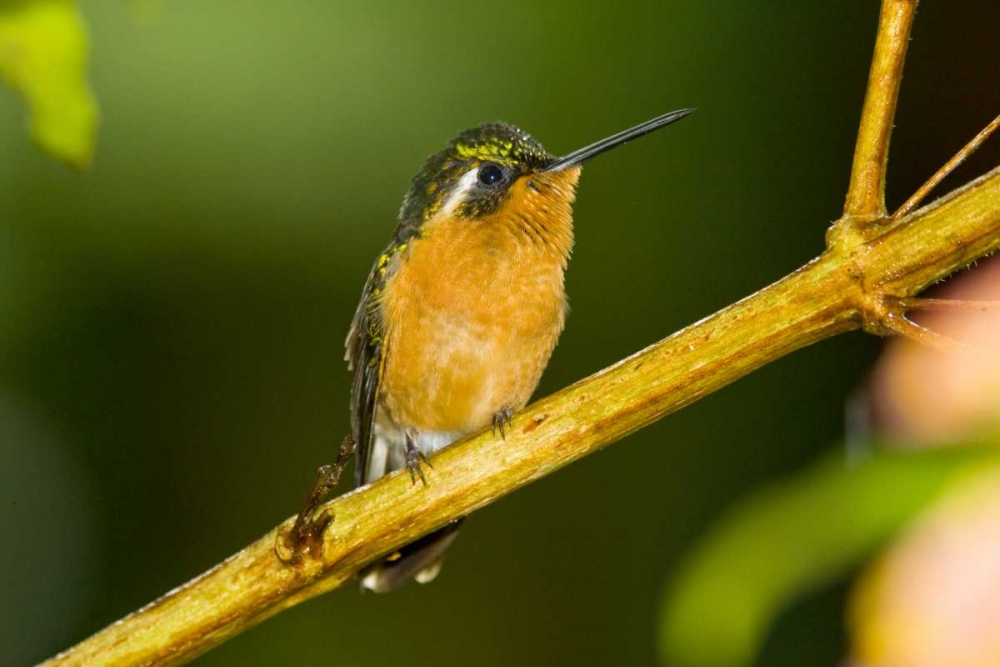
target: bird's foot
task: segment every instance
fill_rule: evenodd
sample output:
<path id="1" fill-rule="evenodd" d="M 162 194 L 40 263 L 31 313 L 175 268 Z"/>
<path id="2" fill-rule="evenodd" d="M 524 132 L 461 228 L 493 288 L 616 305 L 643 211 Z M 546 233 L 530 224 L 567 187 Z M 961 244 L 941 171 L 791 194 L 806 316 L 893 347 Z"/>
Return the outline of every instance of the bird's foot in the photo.
<path id="1" fill-rule="evenodd" d="M 433 470 L 433 466 L 423 452 L 407 437 L 406 448 L 406 466 L 411 478 L 411 483 L 415 485 L 418 475 L 424 487 L 428 485 L 421 464 L 425 464 Z"/>
<path id="2" fill-rule="evenodd" d="M 347 436 L 342 443 L 339 454 L 333 464 L 321 466 L 317 472 L 317 478 L 291 528 L 287 531 L 278 531 L 275 546 L 275 554 L 282 563 L 294 565 L 302 562 L 303 558 L 307 556 L 319 557 L 322 553 L 323 541 L 323 534 L 334 518 L 334 514 L 327 508 L 317 513 L 317 509 L 330 491 L 337 486 L 343 471 L 356 449 L 356 444 L 352 436 Z"/>
<path id="3" fill-rule="evenodd" d="M 494 437 L 499 430 L 500 437 L 504 440 L 506 439 L 506 428 L 511 425 L 513 410 L 509 407 L 505 407 L 494 413 L 492 420 L 492 430 Z"/>

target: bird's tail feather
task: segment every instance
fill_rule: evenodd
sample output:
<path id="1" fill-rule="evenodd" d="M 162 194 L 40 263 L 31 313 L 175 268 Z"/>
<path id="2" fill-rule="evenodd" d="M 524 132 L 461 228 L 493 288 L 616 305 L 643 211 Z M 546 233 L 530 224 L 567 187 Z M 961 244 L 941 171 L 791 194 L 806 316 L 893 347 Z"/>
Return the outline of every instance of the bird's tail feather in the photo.
<path id="1" fill-rule="evenodd" d="M 436 531 L 402 548 L 391 557 L 370 566 L 361 572 L 361 589 L 380 593 L 389 592 L 412 580 L 422 583 L 428 583 L 436 577 L 441 567 L 445 551 L 455 538 L 463 519 L 459 519 Z"/>

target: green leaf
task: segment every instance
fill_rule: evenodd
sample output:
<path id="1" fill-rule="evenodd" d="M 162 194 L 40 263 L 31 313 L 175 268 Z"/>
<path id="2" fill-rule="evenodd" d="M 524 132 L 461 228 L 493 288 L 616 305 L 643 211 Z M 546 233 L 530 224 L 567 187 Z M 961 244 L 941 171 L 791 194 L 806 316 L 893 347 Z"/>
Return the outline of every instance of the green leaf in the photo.
<path id="1" fill-rule="evenodd" d="M 901 453 L 879 453 L 853 466 L 846 463 L 843 451 L 830 455 L 791 481 L 770 486 L 747 497 L 731 510 L 691 552 L 665 591 L 660 620 L 659 643 L 661 662 L 669 666 L 736 667 L 751 663 L 773 619 L 797 596 L 836 580 L 881 545 L 944 489 L 956 474 L 996 453 L 994 448 L 951 448 L 942 450 Z"/>
<path id="2" fill-rule="evenodd" d="M 92 157 L 98 119 L 97 105 L 87 83 L 85 74 L 88 57 L 88 38 L 82 18 L 71 0 L 0 0 L 0 77 L 25 99 L 30 108 L 30 132 L 33 139 L 44 149 L 55 157 L 81 169 L 89 166 Z"/>

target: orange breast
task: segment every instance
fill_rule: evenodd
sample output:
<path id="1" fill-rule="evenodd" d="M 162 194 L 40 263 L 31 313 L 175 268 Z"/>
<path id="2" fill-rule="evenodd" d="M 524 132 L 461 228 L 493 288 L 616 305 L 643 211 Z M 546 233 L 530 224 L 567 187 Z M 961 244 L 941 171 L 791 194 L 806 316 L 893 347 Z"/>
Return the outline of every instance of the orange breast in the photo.
<path id="1" fill-rule="evenodd" d="M 423 237 L 412 241 L 397 271 L 386 286 L 380 306 L 386 321 L 388 348 L 379 399 L 383 407 L 398 426 L 431 431 L 470 432 L 487 426 L 495 413 L 504 408 L 519 409 L 528 401 L 540 378 L 564 325 L 565 305 L 563 275 L 572 235 L 563 248 L 536 241 L 499 220 L 447 219 L 430 224 Z M 565 225 L 571 225 L 567 203 Z"/>

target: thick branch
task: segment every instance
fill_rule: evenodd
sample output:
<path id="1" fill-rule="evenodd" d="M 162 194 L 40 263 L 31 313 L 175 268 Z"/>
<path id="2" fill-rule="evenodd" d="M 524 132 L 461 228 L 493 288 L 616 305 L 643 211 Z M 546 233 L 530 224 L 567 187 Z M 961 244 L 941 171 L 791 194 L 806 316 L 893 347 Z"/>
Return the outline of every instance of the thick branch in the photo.
<path id="1" fill-rule="evenodd" d="M 884 197 L 886 171 L 889 145 L 910 31 L 918 0 L 883 0 L 874 55 L 872 61 L 844 211 L 845 216 L 867 219 L 884 217 L 886 213 Z"/>
<path id="2" fill-rule="evenodd" d="M 117 666 L 179 664 L 288 607 L 341 585 L 366 564 L 400 546 L 615 441 L 794 350 L 824 338 L 886 318 L 887 297 L 907 297 L 1000 246 L 1000 168 L 953 195 L 905 218 L 881 236 L 857 246 L 835 245 L 822 256 L 786 278 L 603 371 L 533 405 L 515 417 L 505 442 L 487 432 L 466 439 L 434 455 L 427 486 L 413 485 L 405 474 L 394 474 L 326 505 L 337 516 L 326 533 L 323 554 L 298 566 L 285 566 L 274 556 L 275 530 L 217 567 L 45 664 L 112 664 Z"/>

